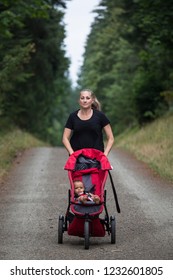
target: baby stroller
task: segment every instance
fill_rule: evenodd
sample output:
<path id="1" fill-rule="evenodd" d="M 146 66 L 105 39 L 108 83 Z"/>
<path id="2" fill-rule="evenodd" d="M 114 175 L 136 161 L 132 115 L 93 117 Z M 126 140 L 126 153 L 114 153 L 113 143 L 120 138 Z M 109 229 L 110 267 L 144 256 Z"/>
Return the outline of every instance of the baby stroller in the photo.
<path id="1" fill-rule="evenodd" d="M 69 157 L 65 165 L 64 169 L 68 171 L 69 178 L 71 187 L 68 192 L 68 205 L 65 217 L 63 215 L 59 215 L 58 224 L 58 243 L 61 244 L 63 243 L 63 234 L 66 230 L 69 235 L 78 236 L 84 238 L 84 248 L 89 249 L 90 237 L 105 237 L 106 230 L 110 236 L 111 234 L 111 243 L 114 244 L 116 243 L 116 224 L 115 215 L 109 216 L 106 205 L 106 194 L 105 185 L 108 174 L 110 175 L 110 178 L 118 212 L 120 213 L 120 210 L 116 193 L 112 178 L 110 172 L 112 168 L 106 156 L 101 151 L 94 149 L 86 148 L 88 149 L 82 149 L 75 152 Z M 88 200 L 86 203 L 82 203 L 76 200 L 74 192 L 74 180 L 81 180 L 84 184 L 86 193 L 92 193 L 100 197 L 100 202 L 97 204 L 92 201 Z M 100 218 L 99 216 L 103 211 L 105 209 L 105 218 Z"/>

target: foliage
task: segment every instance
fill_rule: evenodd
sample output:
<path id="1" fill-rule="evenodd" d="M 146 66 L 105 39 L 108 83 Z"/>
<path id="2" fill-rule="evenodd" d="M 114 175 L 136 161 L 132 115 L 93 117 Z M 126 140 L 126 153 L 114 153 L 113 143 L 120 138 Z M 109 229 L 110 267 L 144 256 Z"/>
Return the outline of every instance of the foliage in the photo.
<path id="1" fill-rule="evenodd" d="M 8 116 L 11 119 L 20 127 L 28 130 L 41 138 L 56 145 L 62 131 L 62 121 L 67 113 L 70 101 L 71 84 L 68 78 L 68 73 L 69 61 L 65 54 L 64 44 L 65 32 L 63 22 L 63 8 L 65 8 L 65 1 L 61 0 L 54 1 L 34 0 L 28 2 L 19 0 L 13 1 L 7 0 L 0 3 L 0 23 L 2 32 L 0 34 L 1 43 L 0 44 L 0 56 L 1 60 L 0 69 L 0 115 L 4 117 Z M 64 98 L 66 102 L 62 102 Z"/>
<path id="2" fill-rule="evenodd" d="M 63 127 L 68 113 L 75 108 L 76 92 L 83 88 L 91 88 L 96 94 L 102 103 L 102 108 L 110 119 L 113 127 L 114 133 L 118 135 L 122 131 L 137 124 L 143 125 L 156 119 L 172 108 L 173 76 L 173 11 L 172 0 L 163 1 L 133 0 L 101 0 L 97 8 L 93 11 L 96 15 L 86 42 L 83 63 L 79 76 L 77 88 L 73 90 L 69 76 L 69 60 L 66 56 L 64 42 L 66 34 L 63 19 L 67 0 L 33 0 L 29 1 L 17 0 L 3 0 L 0 4 L 0 117 L 9 117 L 18 126 L 55 145 L 60 144 Z"/>
<path id="3" fill-rule="evenodd" d="M 155 1 L 141 0 L 108 0 L 102 0 L 95 11 L 96 15 L 91 31 L 87 39 L 83 63 L 78 82 L 80 88 L 85 87 L 89 87 L 93 89 L 98 97 L 102 102 L 104 110 L 110 118 L 115 133 L 120 133 L 121 131 L 138 123 L 142 125 L 157 118 L 166 112 L 170 107 L 170 94 L 173 90 L 172 58 L 173 56 L 173 24 L 172 20 L 173 12 L 172 0 L 165 2 L 159 0 Z"/>

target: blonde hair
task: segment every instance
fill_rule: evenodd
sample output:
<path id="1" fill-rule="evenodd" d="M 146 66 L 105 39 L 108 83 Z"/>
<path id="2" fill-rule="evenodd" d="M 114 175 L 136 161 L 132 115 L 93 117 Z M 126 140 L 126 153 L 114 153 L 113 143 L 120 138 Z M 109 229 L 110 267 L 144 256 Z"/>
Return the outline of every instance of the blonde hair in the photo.
<path id="1" fill-rule="evenodd" d="M 101 105 L 97 98 L 92 90 L 88 89 L 83 89 L 79 92 L 81 93 L 85 91 L 89 92 L 90 94 L 91 92 L 91 98 L 92 96 L 93 100 L 92 108 L 97 110 L 101 111 Z"/>

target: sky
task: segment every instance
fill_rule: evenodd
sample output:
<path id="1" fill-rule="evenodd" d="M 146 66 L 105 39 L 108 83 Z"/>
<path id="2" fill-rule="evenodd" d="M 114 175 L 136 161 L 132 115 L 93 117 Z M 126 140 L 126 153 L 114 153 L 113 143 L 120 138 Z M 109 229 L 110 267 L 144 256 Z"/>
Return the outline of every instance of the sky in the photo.
<path id="1" fill-rule="evenodd" d="M 78 70 L 82 64 L 83 60 L 82 56 L 84 52 L 84 47 L 87 37 L 87 36 L 90 32 L 90 28 L 92 23 L 94 20 L 95 14 L 91 12 L 97 7 L 100 1 L 101 0 L 72 0 L 66 2 L 67 6 L 67 8 L 65 14 L 64 20 L 66 27 L 65 26 L 66 34 L 66 38 L 65 42 L 67 55 L 70 59 L 71 61 L 71 65 L 69 70 L 70 72 L 70 77 L 74 86 L 76 85 L 77 79 Z"/>

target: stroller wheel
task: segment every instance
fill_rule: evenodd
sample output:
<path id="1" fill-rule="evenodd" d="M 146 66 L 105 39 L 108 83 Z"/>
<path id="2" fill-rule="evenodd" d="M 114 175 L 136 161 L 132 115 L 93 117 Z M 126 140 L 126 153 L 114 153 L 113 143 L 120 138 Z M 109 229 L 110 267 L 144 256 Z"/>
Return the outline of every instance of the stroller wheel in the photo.
<path id="1" fill-rule="evenodd" d="M 58 226 L 58 243 L 61 244 L 63 243 L 63 228 L 64 220 L 64 216 L 60 215 L 59 217 Z"/>
<path id="2" fill-rule="evenodd" d="M 87 219 L 84 224 L 84 245 L 85 249 L 89 249 L 89 222 Z"/>
<path id="3" fill-rule="evenodd" d="M 110 219 L 110 224 L 111 238 L 111 244 L 115 244 L 116 242 L 116 225 L 115 216 L 111 216 Z"/>

